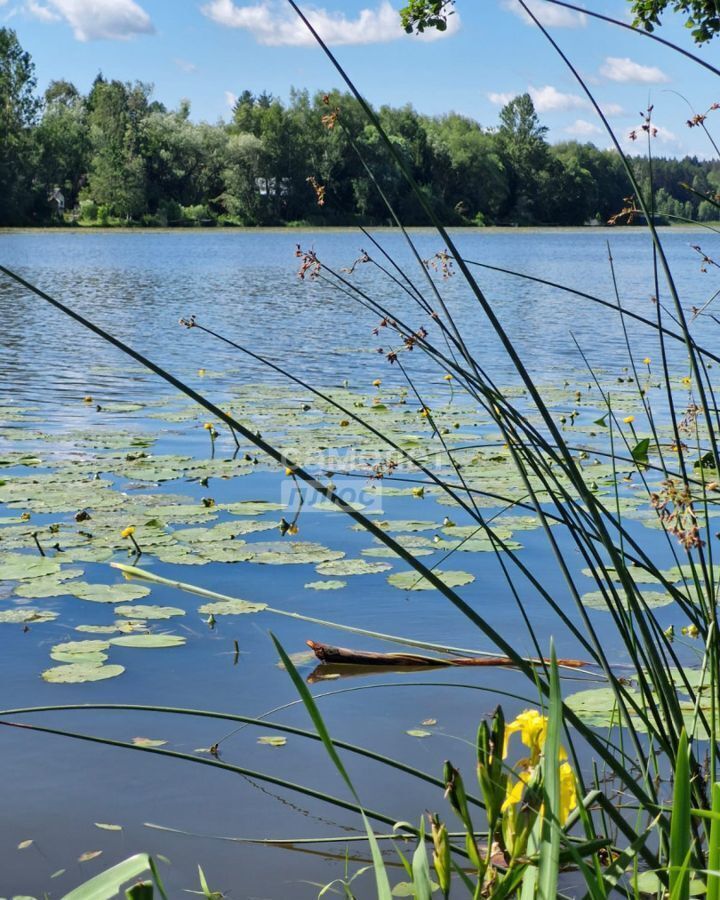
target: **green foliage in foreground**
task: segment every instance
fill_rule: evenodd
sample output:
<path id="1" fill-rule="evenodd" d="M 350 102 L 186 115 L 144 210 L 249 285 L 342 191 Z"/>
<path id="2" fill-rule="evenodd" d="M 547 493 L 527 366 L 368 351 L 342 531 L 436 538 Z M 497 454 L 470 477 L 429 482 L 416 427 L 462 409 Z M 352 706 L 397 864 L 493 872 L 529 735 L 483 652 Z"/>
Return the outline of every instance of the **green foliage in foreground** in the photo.
<path id="1" fill-rule="evenodd" d="M 53 81 L 42 98 L 36 96 L 32 59 L 22 50 L 13 31 L 3 27 L 0 36 L 0 117 L 0 225 L 43 224 L 62 221 L 48 198 L 57 186 L 65 198 L 65 218 L 85 225 L 140 224 L 157 226 L 388 223 L 391 218 L 359 156 L 373 169 L 387 197 L 406 224 L 428 224 L 426 214 L 351 94 L 292 91 L 287 105 L 267 94 L 240 93 L 229 124 L 193 123 L 187 101 L 172 111 L 152 99 L 151 85 L 107 80 L 99 75 L 85 97 L 68 81 Z M 623 208 L 629 192 L 627 177 L 616 153 L 573 141 L 549 145 L 528 93 L 510 101 L 489 128 L 456 113 L 429 118 L 409 107 L 381 107 L 379 118 L 393 145 L 402 153 L 422 191 L 446 224 L 581 224 L 593 219 L 604 223 Z M 706 198 L 720 192 L 719 165 L 690 158 L 655 160 L 654 173 L 658 214 L 705 220 L 716 217 Z M 639 159 L 636 164 L 642 182 L 646 166 Z"/>
<path id="2" fill-rule="evenodd" d="M 693 39 L 699 44 L 709 41 L 720 32 L 720 9 L 716 0 L 631 0 L 631 11 L 634 16 L 633 25 L 651 32 L 660 24 L 663 13 L 670 11 L 685 16 L 685 24 L 692 32 Z M 416 31 L 421 33 L 428 28 L 436 28 L 441 31 L 447 30 L 448 17 L 452 15 L 456 0 L 410 0 L 400 11 L 401 21 L 408 34 Z"/>

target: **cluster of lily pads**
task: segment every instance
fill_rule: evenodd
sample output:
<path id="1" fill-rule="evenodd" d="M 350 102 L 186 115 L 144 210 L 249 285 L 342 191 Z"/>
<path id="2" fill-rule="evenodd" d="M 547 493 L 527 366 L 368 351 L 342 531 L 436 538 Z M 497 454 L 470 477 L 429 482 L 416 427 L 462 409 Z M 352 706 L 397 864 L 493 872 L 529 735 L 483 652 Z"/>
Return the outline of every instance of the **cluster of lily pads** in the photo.
<path id="1" fill-rule="evenodd" d="M 287 535 L 280 524 L 296 511 L 270 499 L 227 499 L 239 492 L 234 483 L 270 466 L 250 445 L 243 445 L 220 423 L 212 423 L 211 445 L 206 444 L 204 410 L 191 403 L 93 402 L 93 408 L 81 397 L 85 427 L 74 430 L 39 431 L 37 410 L 10 406 L 0 409 L 5 424 L 0 433 L 0 582 L 0 623 L 26 628 L 59 619 L 66 598 L 114 605 L 112 624 L 78 625 L 75 630 L 102 637 L 63 641 L 50 650 L 56 665 L 41 673 L 46 682 L 94 681 L 121 675 L 124 667 L 107 662 L 112 647 L 169 648 L 183 646 L 187 638 L 157 628 L 186 613 L 183 608 L 136 603 L 151 592 L 139 583 L 86 580 L 85 570 L 142 551 L 144 565 L 202 566 L 211 563 L 315 566 L 316 577 L 303 582 L 307 590 L 341 591 L 351 576 L 384 576 L 390 586 L 405 591 L 432 590 L 432 585 L 412 570 L 397 567 L 396 553 L 372 538 L 356 558 L 347 558 L 345 550 Z M 339 477 L 356 478 L 362 508 L 403 547 L 420 556 L 450 557 L 496 551 L 498 538 L 507 550 L 523 550 L 515 535 L 539 527 L 510 454 L 492 424 L 471 403 L 459 401 L 447 384 L 435 385 L 420 408 L 399 388 L 383 388 L 377 380 L 370 391 L 362 394 L 345 386 L 328 390 L 334 401 L 366 422 L 441 477 L 451 479 L 455 473 L 442 446 L 449 447 L 476 506 L 487 513 L 495 541 L 475 522 L 467 523 L 458 504 L 377 435 L 327 401 L 288 387 L 251 385 L 235 389 L 226 400 L 227 408 L 295 461 L 331 483 Z M 631 474 L 635 468 L 630 445 L 625 463 L 607 459 L 607 421 L 597 386 L 547 386 L 543 392 L 569 436 L 577 441 L 577 458 L 593 491 L 616 495 L 614 503 L 623 516 L 653 529 L 661 526 L 644 489 Z M 193 450 L 186 454 L 154 452 L 165 436 L 162 427 L 194 436 Z M 263 604 L 218 602 L 201 605 L 200 614 L 230 615 L 261 609 Z M 434 570 L 448 586 L 462 587 L 476 580 L 471 573 L 439 564 Z M 424 513 L 416 518 L 384 518 L 399 501 L 417 503 Z M 612 407 L 617 417 L 634 407 L 636 393 L 616 392 Z M 671 603 L 670 596 L 657 590 L 644 595 L 650 607 Z M 584 601 L 590 608 L 605 609 L 601 592 L 586 593 Z M 332 512 L 332 503 L 313 502 L 313 512 Z M 631 426 L 628 440 L 635 442 L 640 424 Z M 660 426 L 658 434 L 671 440 L 670 428 Z M 523 391 L 514 390 L 517 404 L 523 404 Z M 191 493 L 169 492 L 185 484 Z M 537 486 L 540 498 L 551 499 Z"/>

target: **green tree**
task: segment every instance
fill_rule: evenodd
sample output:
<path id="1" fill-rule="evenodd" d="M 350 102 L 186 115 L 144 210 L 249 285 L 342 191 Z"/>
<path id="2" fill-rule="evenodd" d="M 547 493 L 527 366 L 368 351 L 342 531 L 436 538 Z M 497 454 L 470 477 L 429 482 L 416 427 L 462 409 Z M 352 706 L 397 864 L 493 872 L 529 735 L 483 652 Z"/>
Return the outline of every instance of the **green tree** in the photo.
<path id="1" fill-rule="evenodd" d="M 36 85 L 33 63 L 29 54 L 23 50 L 14 31 L 7 28 L 0 28 L 0 224 L 14 224 L 29 217 L 32 197 L 31 184 L 33 168 L 31 134 L 39 109 L 39 102 L 34 93 Z"/>
<path id="2" fill-rule="evenodd" d="M 91 143 L 93 151 L 90 168 L 88 195 L 98 204 L 108 206 L 115 215 L 128 219 L 139 217 L 147 209 L 146 184 L 146 166 L 143 154 L 143 122 L 149 112 L 150 87 L 139 82 L 134 85 L 96 79 L 88 101 Z"/>
<path id="3" fill-rule="evenodd" d="M 516 97 L 503 107 L 500 113 L 500 126 L 497 133 L 497 144 L 499 153 L 508 173 L 508 200 L 505 213 L 515 221 L 521 223 L 530 223 L 537 220 L 540 212 L 537 208 L 542 174 L 550 165 L 550 152 L 545 137 L 547 130 L 540 122 L 529 94 L 525 93 Z"/>
<path id="4" fill-rule="evenodd" d="M 692 32 L 692 36 L 697 43 L 703 43 L 708 41 L 720 32 L 720 7 L 715 0 L 632 0 L 632 11 L 635 17 L 633 24 L 652 32 L 656 26 L 660 24 L 662 14 L 668 10 L 686 16 L 685 24 Z"/>
<path id="5" fill-rule="evenodd" d="M 74 85 L 66 81 L 52 81 L 45 93 L 43 115 L 32 136 L 35 149 L 35 180 L 39 203 L 47 199 L 47 194 L 56 186 L 60 187 L 65 197 L 66 208 L 73 208 L 77 201 L 80 187 L 88 170 L 91 149 L 86 107 L 81 96 Z"/>

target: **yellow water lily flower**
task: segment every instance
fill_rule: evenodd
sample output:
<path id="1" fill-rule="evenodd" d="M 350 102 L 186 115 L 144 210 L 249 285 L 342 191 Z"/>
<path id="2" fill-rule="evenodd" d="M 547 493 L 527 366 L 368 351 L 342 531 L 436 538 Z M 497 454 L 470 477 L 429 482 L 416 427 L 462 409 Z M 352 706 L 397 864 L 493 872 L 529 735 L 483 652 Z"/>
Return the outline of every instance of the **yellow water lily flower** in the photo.
<path id="1" fill-rule="evenodd" d="M 135 526 L 129 526 L 125 528 L 125 529 L 121 531 L 121 538 L 126 539 L 131 537 L 135 532 Z"/>
<path id="2" fill-rule="evenodd" d="M 294 475 L 294 471 L 291 467 L 286 467 L 285 470 L 285 475 L 289 477 L 293 475 Z"/>
<path id="3" fill-rule="evenodd" d="M 690 386 L 692 381 L 690 377 L 686 376 L 681 379 L 681 383 L 686 386 Z"/>
<path id="4" fill-rule="evenodd" d="M 452 374 L 448 373 L 443 376 L 443 380 L 450 382 L 453 378 Z"/>
<path id="5" fill-rule="evenodd" d="M 635 419 L 635 415 L 627 415 L 623 420 L 624 424 L 629 424 L 633 423 Z"/>
<path id="6" fill-rule="evenodd" d="M 651 361 L 651 359 L 650 357 L 646 357 L 643 359 L 643 363 L 646 365 L 650 365 Z"/>
<path id="7" fill-rule="evenodd" d="M 375 379 L 372 383 L 373 386 L 375 387 L 379 387 L 382 383 L 381 379 Z"/>

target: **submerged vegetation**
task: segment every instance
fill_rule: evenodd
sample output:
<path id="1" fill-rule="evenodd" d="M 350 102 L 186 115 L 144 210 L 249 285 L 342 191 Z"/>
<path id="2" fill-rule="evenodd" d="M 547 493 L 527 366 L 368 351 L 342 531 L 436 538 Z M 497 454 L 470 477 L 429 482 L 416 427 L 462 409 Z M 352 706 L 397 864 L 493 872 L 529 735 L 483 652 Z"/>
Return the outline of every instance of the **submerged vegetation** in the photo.
<path id="1" fill-rule="evenodd" d="M 518 679 L 495 693 L 494 712 L 481 718 L 474 740 L 475 779 L 448 760 L 433 773 L 331 734 L 309 684 L 341 674 L 322 664 L 304 680 L 299 671 L 308 659 L 290 656 L 274 636 L 274 648 L 310 718 L 313 730 L 237 713 L 98 700 L 5 709 L 0 725 L 174 759 L 246 777 L 360 815 L 368 864 L 323 888 L 355 897 L 357 879 L 373 871 L 377 897 L 557 897 L 720 897 L 720 650 L 716 524 L 720 499 L 720 418 L 716 401 L 718 357 L 706 339 L 716 321 L 711 303 L 688 306 L 675 281 L 656 225 L 654 163 L 639 180 L 635 164 L 615 148 L 632 196 L 630 209 L 649 223 L 652 268 L 646 307 L 630 309 L 610 251 L 608 261 L 615 292 L 610 298 L 551 285 L 597 306 L 598 322 L 618 316 L 627 365 L 605 370 L 573 336 L 576 368 L 562 383 L 534 372 L 475 276 L 483 265 L 465 258 L 445 229 L 408 156 L 348 80 L 352 106 L 339 95 L 322 100 L 324 114 L 366 167 L 367 177 L 407 244 L 407 265 L 366 230 L 359 259 L 334 261 L 312 248 L 297 246 L 299 273 L 305 288 L 352 300 L 366 314 L 392 385 L 372 370 L 365 389 L 310 384 L 291 363 L 271 361 L 207 325 L 202 315 L 181 319 L 183 341 L 202 341 L 209 354 L 218 341 L 287 380 L 287 387 L 245 384 L 221 404 L 2 265 L 3 277 L 89 329 L 184 394 L 191 403 L 146 400 L 145 418 L 209 435 L 208 458 L 152 453 L 158 435 L 120 427 L 138 406 L 82 400 L 110 427 L 61 436 L 31 430 L 33 411 L 10 405 L 2 412 L 14 422 L 1 435 L 24 443 L 3 453 L 0 499 L 9 514 L 0 521 L 0 577 L 12 583 L 0 613 L 0 629 L 50 628 L 75 597 L 96 621 L 67 621 L 83 637 L 52 644 L 43 678 L 51 684 L 112 680 L 147 657 L 138 648 L 185 654 L 189 641 L 177 623 L 191 616 L 212 632 L 219 617 L 289 617 L 339 631 L 465 660 L 487 654 L 509 658 Z M 213 588 L 202 576 L 210 563 L 256 566 L 299 566 L 298 584 L 342 598 L 350 578 L 393 589 L 400 598 L 421 590 L 463 617 L 469 648 L 332 621 Z M 289 739 L 321 743 L 351 799 L 275 774 L 221 759 L 218 741 L 190 753 L 159 738 L 122 739 L 49 723 L 49 715 L 102 709 L 152 713 L 154 727 L 168 718 L 226 721 L 271 732 L 257 736 L 264 753 L 281 753 Z M 403 811 L 366 808 L 345 761 L 351 757 L 437 790 L 436 806 L 426 819 L 408 823 Z M 413 201 L 438 231 L 439 251 L 425 259 L 405 226 L 390 177 L 358 136 L 360 132 L 396 166 Z M 287 487 L 279 504 L 250 496 L 228 500 L 233 485 L 269 466 Z M 358 555 L 307 538 L 309 507 L 338 519 L 333 539 L 347 548 L 344 522 Z M 83 568 L 113 562 L 128 581 L 87 581 Z M 457 299 L 447 288 L 462 281 L 461 303 L 473 306 L 475 331 L 461 328 Z M 418 742 L 437 734 L 435 717 L 405 732 Z M 152 571 L 161 564 L 193 567 L 182 580 Z M 488 365 L 494 358 L 513 369 L 507 384 Z M 491 603 L 477 586 L 492 573 L 495 595 Z M 146 872 L 151 862 L 145 856 L 127 864 L 127 871 Z M 541 555 L 525 552 L 535 533 L 544 541 Z M 717 267 L 698 247 L 704 276 Z M 578 654 L 583 670 L 556 660 Z M 648 110 L 645 135 L 652 154 L 652 117 Z M 204 601 L 191 610 L 184 595 L 200 595 Z M 184 480 L 182 495 L 161 488 Z M 358 109 L 371 124 L 357 128 Z M 506 272 L 548 286 L 542 278 Z"/>

